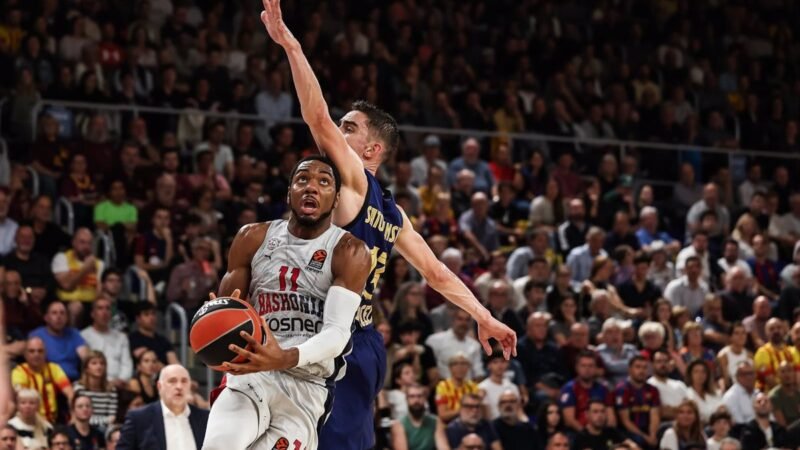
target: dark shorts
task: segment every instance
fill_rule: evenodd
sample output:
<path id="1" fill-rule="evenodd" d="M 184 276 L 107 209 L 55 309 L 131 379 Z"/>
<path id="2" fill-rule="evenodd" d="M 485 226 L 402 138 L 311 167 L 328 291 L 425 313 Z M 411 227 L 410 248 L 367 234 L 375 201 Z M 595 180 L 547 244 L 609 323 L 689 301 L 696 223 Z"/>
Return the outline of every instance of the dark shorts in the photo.
<path id="1" fill-rule="evenodd" d="M 375 444 L 374 427 L 374 410 L 375 400 L 382 387 L 386 369 L 386 353 L 381 334 L 371 327 L 355 330 L 352 336 L 352 352 L 344 358 L 347 364 L 344 378 L 336 382 L 332 411 L 319 436 L 319 450 L 363 450 L 372 448 Z"/>

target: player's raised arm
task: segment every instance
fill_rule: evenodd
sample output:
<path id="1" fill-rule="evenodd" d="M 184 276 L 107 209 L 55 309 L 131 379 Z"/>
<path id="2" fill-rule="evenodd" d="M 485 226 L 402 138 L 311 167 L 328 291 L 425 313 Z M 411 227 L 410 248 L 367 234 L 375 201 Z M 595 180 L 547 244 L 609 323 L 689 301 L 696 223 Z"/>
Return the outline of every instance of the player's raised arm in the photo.
<path id="1" fill-rule="evenodd" d="M 264 10 L 261 14 L 261 18 L 271 38 L 285 50 L 290 64 L 293 81 L 299 101 L 303 119 L 309 127 L 320 150 L 333 160 L 340 172 L 343 185 L 352 188 L 362 195 L 367 193 L 367 180 L 363 170 L 364 166 L 360 158 L 349 146 L 342 133 L 331 117 L 319 83 L 299 43 L 283 21 L 279 0 L 262 0 Z"/>
<path id="2" fill-rule="evenodd" d="M 425 279 L 428 285 L 441 294 L 448 300 L 468 313 L 478 324 L 478 338 L 487 354 L 491 354 L 491 347 L 487 339 L 494 338 L 502 345 L 505 358 L 509 359 L 512 354 L 516 356 L 516 333 L 508 327 L 494 318 L 457 276 L 440 261 L 435 256 L 423 238 L 414 229 L 404 211 L 400 209 L 403 216 L 403 227 L 394 246 L 400 253 L 412 266 L 416 268 Z"/>
<path id="3" fill-rule="evenodd" d="M 246 297 L 248 293 L 251 279 L 251 264 L 252 260 L 262 243 L 269 227 L 269 223 L 256 223 L 243 226 L 237 233 L 230 247 L 228 257 L 227 270 L 220 283 L 218 290 L 218 296 L 231 296 L 236 289 Z"/>

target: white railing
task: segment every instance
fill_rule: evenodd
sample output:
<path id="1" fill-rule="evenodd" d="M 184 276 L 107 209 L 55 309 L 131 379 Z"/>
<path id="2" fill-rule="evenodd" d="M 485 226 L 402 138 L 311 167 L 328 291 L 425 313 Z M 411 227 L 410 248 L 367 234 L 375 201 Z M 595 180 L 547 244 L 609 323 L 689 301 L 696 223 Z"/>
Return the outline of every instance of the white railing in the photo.
<path id="1" fill-rule="evenodd" d="M 177 315 L 179 322 L 179 356 L 181 364 L 185 366 L 188 364 L 188 323 L 186 311 L 183 307 L 175 303 L 170 303 L 168 306 L 165 319 L 167 330 L 172 330 L 173 321 L 172 320 L 174 314 Z"/>
<path id="2" fill-rule="evenodd" d="M 75 214 L 73 204 L 65 197 L 59 197 L 55 205 L 55 222 L 70 236 L 74 233 L 75 227 Z M 66 224 L 63 223 L 62 208 L 66 215 Z"/>
<path id="3" fill-rule="evenodd" d="M 116 267 L 116 250 L 114 240 L 109 231 L 100 230 L 96 230 L 93 244 L 94 246 L 94 253 L 97 254 L 100 246 L 102 243 L 102 256 L 105 267 Z"/>

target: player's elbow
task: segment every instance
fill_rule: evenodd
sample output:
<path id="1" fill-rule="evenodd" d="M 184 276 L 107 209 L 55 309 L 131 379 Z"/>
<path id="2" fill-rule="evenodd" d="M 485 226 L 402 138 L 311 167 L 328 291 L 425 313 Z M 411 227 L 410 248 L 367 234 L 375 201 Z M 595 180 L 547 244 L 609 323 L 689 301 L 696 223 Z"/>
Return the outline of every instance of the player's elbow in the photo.
<path id="1" fill-rule="evenodd" d="M 301 113 L 304 120 L 312 130 L 331 120 L 326 102 L 322 100 L 316 104 L 302 108 Z"/>
<path id="2" fill-rule="evenodd" d="M 422 274 L 425 279 L 430 286 L 435 288 L 443 285 L 447 282 L 451 275 L 451 273 L 447 267 L 443 263 L 439 262 L 431 269 L 423 272 Z"/>

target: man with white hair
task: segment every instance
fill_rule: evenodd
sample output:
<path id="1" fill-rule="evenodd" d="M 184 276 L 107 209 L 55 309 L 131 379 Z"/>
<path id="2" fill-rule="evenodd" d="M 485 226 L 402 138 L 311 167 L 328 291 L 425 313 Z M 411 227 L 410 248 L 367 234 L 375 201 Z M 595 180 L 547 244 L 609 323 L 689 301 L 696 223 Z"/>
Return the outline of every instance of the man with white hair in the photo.
<path id="1" fill-rule="evenodd" d="M 658 230 L 659 221 L 658 214 L 658 210 L 652 206 L 646 206 L 642 208 L 639 216 L 640 228 L 635 232 L 643 251 L 650 252 L 654 243 L 658 242 L 662 244 L 669 254 L 676 254 L 681 248 L 680 242 L 675 239 L 665 232 Z"/>
<path id="2" fill-rule="evenodd" d="M 720 441 L 719 450 L 742 450 L 741 443 L 736 439 L 729 437 Z"/>
<path id="3" fill-rule="evenodd" d="M 743 360 L 737 366 L 734 384 L 727 390 L 723 396 L 723 402 L 731 416 L 732 420 L 734 424 L 743 424 L 748 422 L 755 418 L 755 413 L 753 409 L 753 402 L 759 391 L 755 389 L 756 379 L 756 375 L 753 363 L 749 360 Z"/>
<path id="4" fill-rule="evenodd" d="M 499 409 L 499 416 L 491 422 L 496 432 L 502 446 L 503 450 L 517 450 L 530 449 L 532 442 L 536 441 L 537 437 L 536 432 L 532 424 L 529 421 L 520 419 L 524 416 L 521 410 L 521 400 L 518 392 L 511 390 L 506 390 L 499 396 L 497 408 Z"/>
<path id="5" fill-rule="evenodd" d="M 623 341 L 623 329 L 629 327 L 630 324 L 613 317 L 605 320 L 602 327 L 602 331 L 603 343 L 597 347 L 597 352 L 601 357 L 606 370 L 606 377 L 615 385 L 625 380 L 628 375 L 628 362 L 640 352 L 632 345 Z"/>
<path id="6" fill-rule="evenodd" d="M 182 365 L 174 364 L 164 367 L 160 373 L 157 384 L 160 400 L 143 407 L 128 412 L 117 445 L 117 450 L 149 450 L 153 449 L 180 450 L 201 449 L 204 440 L 209 412 L 189 404 L 189 400 L 192 395 L 190 375 Z"/>
<path id="7" fill-rule="evenodd" d="M 567 266 L 569 266 L 572 272 L 572 280 L 578 282 L 589 279 L 594 259 L 598 256 L 608 256 L 603 247 L 605 233 L 601 228 L 592 226 L 586 233 L 586 243 L 573 249 L 569 254 L 566 261 Z"/>

